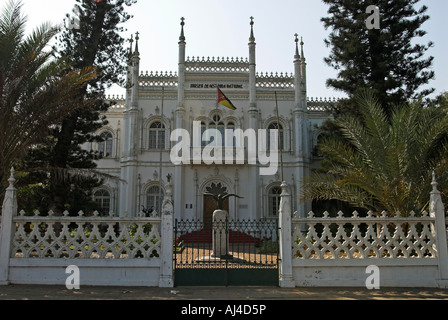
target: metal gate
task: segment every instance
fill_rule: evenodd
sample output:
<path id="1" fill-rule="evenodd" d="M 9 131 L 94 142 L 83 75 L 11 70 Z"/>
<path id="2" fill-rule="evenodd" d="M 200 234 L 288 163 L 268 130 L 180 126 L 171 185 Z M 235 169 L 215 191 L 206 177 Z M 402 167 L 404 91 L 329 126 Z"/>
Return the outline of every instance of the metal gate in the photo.
<path id="1" fill-rule="evenodd" d="M 227 220 L 215 221 L 206 228 L 203 222 L 198 220 L 175 220 L 175 239 L 174 256 L 175 286 L 237 286 L 278 285 L 278 265 L 279 261 L 278 254 L 278 220 Z"/>

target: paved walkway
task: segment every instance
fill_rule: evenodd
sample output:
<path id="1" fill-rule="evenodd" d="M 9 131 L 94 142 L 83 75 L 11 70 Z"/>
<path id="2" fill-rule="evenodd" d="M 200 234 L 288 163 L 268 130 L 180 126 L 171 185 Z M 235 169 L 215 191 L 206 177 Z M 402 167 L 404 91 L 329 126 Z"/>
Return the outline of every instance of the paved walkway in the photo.
<path id="1" fill-rule="evenodd" d="M 181 287 L 170 289 L 162 288 L 126 287 L 93 287 L 85 286 L 78 290 L 71 291 L 61 286 L 41 286 L 19 285 L 12 285 L 8 286 L 0 286 L 0 300 L 169 300 L 223 300 L 228 301 L 269 300 L 448 300 L 448 289 L 414 288 L 383 288 L 379 290 L 368 290 L 364 288 L 305 288 L 285 289 L 274 287 Z"/>

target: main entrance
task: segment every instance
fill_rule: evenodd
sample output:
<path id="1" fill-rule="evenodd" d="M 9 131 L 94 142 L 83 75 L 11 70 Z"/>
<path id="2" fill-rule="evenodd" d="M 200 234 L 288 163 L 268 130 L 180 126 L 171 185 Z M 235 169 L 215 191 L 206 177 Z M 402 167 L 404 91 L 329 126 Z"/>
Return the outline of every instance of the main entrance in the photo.
<path id="1" fill-rule="evenodd" d="M 239 286 L 278 285 L 278 225 L 277 220 L 227 220 L 208 222 L 197 220 L 175 220 L 174 274 L 176 286 Z M 225 248 L 225 255 L 221 251 L 217 254 L 216 247 Z"/>
<path id="2" fill-rule="evenodd" d="M 214 200 L 212 196 L 208 195 L 204 195 L 203 204 L 204 202 L 203 210 L 203 214 L 204 228 L 209 229 L 211 229 L 213 217 L 213 212 L 217 209 L 216 200 Z M 229 212 L 229 199 L 226 199 L 223 204 L 223 209 Z"/>

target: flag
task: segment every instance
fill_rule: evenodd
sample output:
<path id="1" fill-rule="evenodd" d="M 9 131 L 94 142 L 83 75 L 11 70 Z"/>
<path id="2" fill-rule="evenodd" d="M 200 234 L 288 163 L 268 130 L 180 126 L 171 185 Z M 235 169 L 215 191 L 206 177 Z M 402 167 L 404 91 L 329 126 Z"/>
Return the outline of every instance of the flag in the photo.
<path id="1" fill-rule="evenodd" d="M 237 109 L 232 103 L 218 87 L 218 104 L 220 104 L 230 109 L 235 110 Z"/>

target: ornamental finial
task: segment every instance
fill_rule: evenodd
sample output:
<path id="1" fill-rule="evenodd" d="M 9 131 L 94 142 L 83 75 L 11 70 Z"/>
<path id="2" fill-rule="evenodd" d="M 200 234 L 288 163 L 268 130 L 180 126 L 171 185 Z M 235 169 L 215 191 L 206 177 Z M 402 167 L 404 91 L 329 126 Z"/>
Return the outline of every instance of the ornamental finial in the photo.
<path id="1" fill-rule="evenodd" d="M 254 25 L 254 17 L 252 16 L 250 17 L 251 23 L 250 21 L 251 28 L 251 32 L 249 40 L 252 44 L 255 40 L 253 27 Z"/>
<path id="2" fill-rule="evenodd" d="M 185 22 L 185 18 L 183 17 L 181 17 L 181 24 L 180 22 L 181 28 L 181 34 L 179 40 L 184 41 L 185 39 L 184 30 Z"/>
<path id="3" fill-rule="evenodd" d="M 438 188 L 437 190 L 438 184 L 436 180 L 436 174 L 434 170 L 432 173 L 432 182 L 431 184 L 433 188 L 433 192 L 438 192 Z"/>
<path id="4" fill-rule="evenodd" d="M 140 34 L 137 30 L 135 38 L 136 45 L 135 46 L 135 54 L 139 54 L 139 45 L 138 43 L 140 38 L 139 35 Z"/>
<path id="5" fill-rule="evenodd" d="M 299 49 L 298 45 L 299 41 L 298 35 L 296 32 L 294 36 L 295 36 L 296 49 L 295 54 L 296 58 L 299 58 Z"/>
<path id="6" fill-rule="evenodd" d="M 132 56 L 133 50 L 133 44 L 134 40 L 133 38 L 133 34 L 131 34 L 131 38 L 128 40 L 130 44 L 129 53 L 129 58 L 133 57 Z"/>
<path id="7" fill-rule="evenodd" d="M 301 55 L 302 59 L 305 59 L 304 54 L 304 46 L 303 37 L 301 37 L 301 43 L 300 41 L 301 49 Z"/>
<path id="8" fill-rule="evenodd" d="M 13 188 L 16 180 L 14 176 L 15 170 L 13 166 L 10 171 L 11 175 L 10 173 L 10 179 L 9 177 L 8 181 L 10 185 L 9 184 L 10 189 L 12 186 Z"/>

